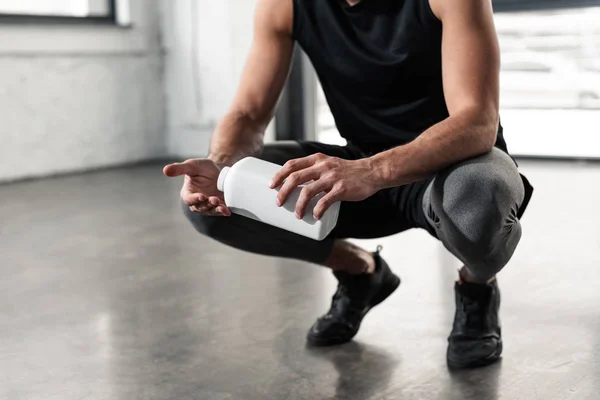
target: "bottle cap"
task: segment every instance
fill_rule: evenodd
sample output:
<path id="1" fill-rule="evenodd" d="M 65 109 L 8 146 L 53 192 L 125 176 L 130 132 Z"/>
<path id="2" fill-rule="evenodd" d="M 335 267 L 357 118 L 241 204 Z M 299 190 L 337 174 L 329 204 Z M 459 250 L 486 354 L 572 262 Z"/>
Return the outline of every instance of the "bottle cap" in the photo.
<path id="1" fill-rule="evenodd" d="M 222 192 L 224 191 L 224 185 L 225 179 L 227 175 L 230 170 L 230 167 L 224 167 L 221 171 L 218 177 L 217 184 L 217 189 Z"/>

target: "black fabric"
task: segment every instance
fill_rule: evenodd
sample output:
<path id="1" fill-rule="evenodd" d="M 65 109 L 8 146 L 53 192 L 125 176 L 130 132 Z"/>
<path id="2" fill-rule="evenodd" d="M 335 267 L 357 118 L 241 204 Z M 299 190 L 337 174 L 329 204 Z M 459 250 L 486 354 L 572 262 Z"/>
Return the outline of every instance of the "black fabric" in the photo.
<path id="1" fill-rule="evenodd" d="M 432 12 L 428 0 L 363 0 L 354 6 L 350 6 L 343 0 L 294 0 L 294 37 L 312 61 L 341 135 L 363 149 L 369 148 L 381 150 L 408 143 L 428 128 L 449 116 L 443 93 L 441 61 L 442 24 Z M 507 152 L 500 125 L 496 146 Z"/>
<path id="2" fill-rule="evenodd" d="M 433 177 L 422 180 L 406 185 L 382 190 L 364 201 L 358 202 L 342 202 L 338 222 L 331 234 L 331 238 L 350 238 L 367 239 L 388 236 L 413 228 L 424 228 L 435 237 L 435 232 L 428 223 L 422 208 L 424 194 Z M 345 146 L 330 145 L 316 142 L 300 142 L 299 144 L 305 155 L 321 153 L 340 158 L 354 160 L 368 157 L 375 154 L 369 151 L 365 151 L 352 144 Z"/>
<path id="3" fill-rule="evenodd" d="M 533 195 L 534 189 L 533 187 L 527 178 L 522 174 L 520 174 L 521 178 L 522 179 L 525 191 L 525 198 L 518 211 L 517 216 L 518 219 L 522 219 L 523 216 L 530 202 Z"/>

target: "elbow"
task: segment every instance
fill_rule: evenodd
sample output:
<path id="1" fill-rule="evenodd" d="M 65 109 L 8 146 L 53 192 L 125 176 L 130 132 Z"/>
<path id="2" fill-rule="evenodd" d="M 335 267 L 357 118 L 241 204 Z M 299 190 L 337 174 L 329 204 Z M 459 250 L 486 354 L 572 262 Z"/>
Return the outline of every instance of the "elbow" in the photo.
<path id="1" fill-rule="evenodd" d="M 229 112 L 228 117 L 238 122 L 242 123 L 246 125 L 260 126 L 264 124 L 265 117 L 258 112 L 254 110 L 248 109 L 235 108 Z"/>
<path id="2" fill-rule="evenodd" d="M 270 115 L 266 115 L 256 110 L 239 108 L 232 108 L 224 118 L 234 125 L 242 126 L 256 130 L 261 131 L 265 129 L 268 124 L 270 120 Z"/>
<path id="3" fill-rule="evenodd" d="M 499 117 L 497 109 L 488 109 L 490 110 L 482 109 L 475 110 L 472 114 L 472 126 L 476 127 L 473 131 L 477 138 L 477 142 L 480 146 L 481 153 L 486 153 L 491 151 L 496 144 L 499 126 Z"/>
<path id="4" fill-rule="evenodd" d="M 241 105 L 235 105 L 229 110 L 228 117 L 245 125 L 254 127 L 261 130 L 265 129 L 273 117 L 273 110 L 268 109 L 259 104 L 245 104 Z"/>
<path id="5" fill-rule="evenodd" d="M 479 134 L 481 138 L 482 149 L 484 153 L 490 152 L 496 144 L 498 132 L 498 121 L 494 120 L 493 122 L 489 122 L 483 125 L 480 130 Z"/>
<path id="6" fill-rule="evenodd" d="M 472 106 L 450 116 L 456 123 L 456 127 L 464 131 L 464 138 L 468 141 L 469 145 L 467 146 L 469 155 L 474 156 L 481 155 L 490 152 L 496 144 L 499 125 L 499 119 L 498 112 L 484 107 Z"/>

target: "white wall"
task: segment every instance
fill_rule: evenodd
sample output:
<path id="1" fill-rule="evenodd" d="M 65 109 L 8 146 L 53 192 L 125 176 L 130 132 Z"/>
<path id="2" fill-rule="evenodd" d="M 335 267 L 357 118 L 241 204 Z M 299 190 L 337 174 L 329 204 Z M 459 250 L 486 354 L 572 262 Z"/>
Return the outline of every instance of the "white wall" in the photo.
<path id="1" fill-rule="evenodd" d="M 158 0 L 130 0 L 131 28 L 92 25 L 0 24 L 0 107 L 2 114 L 0 125 L 0 181 L 89 169 L 162 157 L 166 156 L 165 115 L 163 76 L 163 59 L 161 51 Z"/>
<path id="2" fill-rule="evenodd" d="M 169 120 L 167 145 L 169 153 L 183 158 L 202 156 L 207 153 L 210 136 L 216 124 L 230 106 L 251 43 L 255 0 L 173 0 L 165 2 L 164 19 L 164 44 L 166 51 L 166 88 Z M 268 137 L 272 138 L 272 129 Z"/>

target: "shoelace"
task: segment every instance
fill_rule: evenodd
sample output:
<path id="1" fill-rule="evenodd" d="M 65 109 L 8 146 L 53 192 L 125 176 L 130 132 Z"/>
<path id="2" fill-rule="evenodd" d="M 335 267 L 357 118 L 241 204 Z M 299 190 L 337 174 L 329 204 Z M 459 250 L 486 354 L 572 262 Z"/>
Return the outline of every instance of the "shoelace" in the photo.
<path id="1" fill-rule="evenodd" d="M 484 323 L 484 319 L 483 317 L 484 311 L 480 302 L 470 297 L 462 296 L 461 300 L 462 306 L 463 317 L 465 321 L 465 325 L 470 329 L 479 329 L 483 328 Z"/>
<path id="2" fill-rule="evenodd" d="M 345 313 L 346 317 L 353 319 L 362 313 L 363 309 L 349 304 L 347 306 L 345 311 L 342 306 L 343 304 L 342 300 L 350 297 L 349 289 L 340 283 L 337 290 L 332 298 L 332 304 L 330 309 L 326 315 L 322 318 L 330 319 L 336 316 L 340 316 Z M 384 246 L 378 245 L 377 250 L 376 248 L 375 256 L 379 256 Z"/>
<path id="3" fill-rule="evenodd" d="M 344 302 L 348 297 L 348 289 L 342 285 L 338 285 L 338 289 L 332 298 L 332 305 L 328 313 L 323 317 L 326 319 L 331 319 L 331 318 L 344 315 L 345 317 L 349 317 L 349 319 L 353 319 L 360 314 L 362 310 L 350 304 L 346 304 L 344 308 Z"/>

